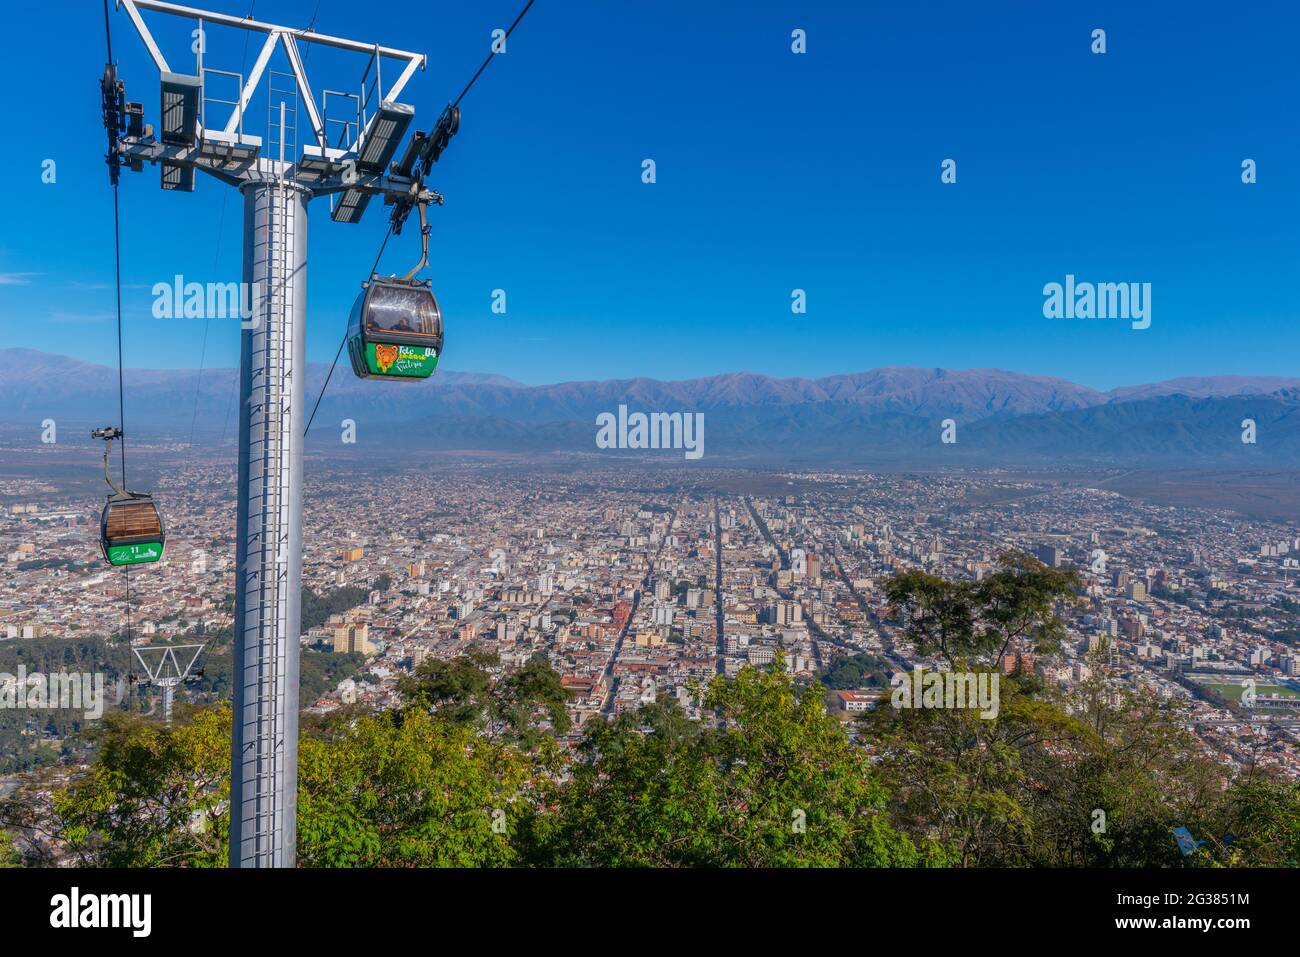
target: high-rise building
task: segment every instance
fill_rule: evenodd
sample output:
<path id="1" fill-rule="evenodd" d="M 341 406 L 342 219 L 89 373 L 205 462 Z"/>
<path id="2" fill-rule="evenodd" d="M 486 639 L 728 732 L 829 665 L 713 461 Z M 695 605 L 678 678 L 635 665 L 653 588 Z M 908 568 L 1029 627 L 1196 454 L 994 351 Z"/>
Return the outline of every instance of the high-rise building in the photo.
<path id="1" fill-rule="evenodd" d="M 348 653 L 357 652 L 363 654 L 371 654 L 374 650 L 368 634 L 368 624 L 364 623 L 355 624 L 347 623 L 335 627 L 333 647 L 335 653 Z"/>
<path id="2" fill-rule="evenodd" d="M 787 601 L 779 601 L 776 606 L 776 625 L 781 626 L 787 626 L 802 621 L 802 607 L 799 602 Z"/>

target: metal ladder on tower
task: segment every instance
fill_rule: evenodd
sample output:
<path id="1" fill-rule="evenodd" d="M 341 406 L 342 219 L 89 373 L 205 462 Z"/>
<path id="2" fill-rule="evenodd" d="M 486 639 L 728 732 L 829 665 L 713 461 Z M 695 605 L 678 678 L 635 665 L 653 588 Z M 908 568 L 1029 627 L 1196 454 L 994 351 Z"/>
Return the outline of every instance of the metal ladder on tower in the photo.
<path id="1" fill-rule="evenodd" d="M 292 395 L 294 343 L 291 263 L 295 261 L 294 187 L 285 179 L 287 170 L 296 170 L 297 88 L 293 75 L 270 70 L 267 115 L 268 144 L 273 174 L 270 188 L 258 199 L 265 203 L 266 239 L 256 251 L 254 277 L 265 284 L 261 325 L 253 334 L 253 368 L 261 371 L 262 381 L 252 383 L 257 406 L 250 408 L 250 460 L 258 462 L 257 483 L 250 483 L 246 508 L 258 517 L 256 539 L 246 542 L 246 556 L 256 555 L 256 589 L 262 614 L 255 623 L 258 655 L 245 657 L 244 701 L 254 701 L 251 734 L 244 735 L 255 761 L 243 780 L 252 782 L 255 805 L 251 851 L 240 858 L 247 867 L 257 858 L 272 866 L 281 862 L 265 859 L 281 846 L 282 808 L 278 806 L 279 786 L 285 774 L 285 730 L 273 702 L 285 701 L 288 643 L 297 639 L 288 630 L 289 467 L 287 456 L 292 454 L 291 416 L 286 397 Z M 284 376 L 268 375 L 270 369 L 284 369 Z"/>
<path id="2" fill-rule="evenodd" d="M 276 157 L 281 162 L 294 163 L 297 157 L 298 89 L 294 75 L 268 69 L 267 121 L 268 141 L 267 157 Z M 281 85 L 277 87 L 277 77 L 281 79 Z"/>
<path id="3" fill-rule="evenodd" d="M 253 782 L 257 811 L 254 818 L 253 854 L 258 857 L 283 844 L 278 838 L 283 808 L 277 807 L 278 783 L 284 774 L 285 730 L 280 724 L 278 711 L 269 703 L 284 699 L 288 646 L 296 637 L 288 634 L 287 608 L 289 523 L 288 457 L 293 439 L 287 397 L 292 395 L 293 360 L 292 283 L 289 264 L 294 262 L 293 186 L 280 179 L 264 193 L 267 239 L 258 250 L 254 275 L 263 277 L 266 287 L 261 326 L 253 332 L 254 369 L 262 370 L 263 381 L 252 383 L 257 402 L 250 410 L 250 458 L 259 464 L 257 483 L 250 485 L 247 508 L 259 517 L 257 538 L 246 543 L 246 553 L 257 568 L 244 573 L 257 575 L 256 589 L 263 614 L 254 624 L 259 655 L 246 657 L 244 680 L 245 700 L 256 701 L 253 734 L 245 736 L 256 756 L 256 764 L 244 778 Z M 265 374 L 267 369 L 284 368 L 284 377 Z"/>

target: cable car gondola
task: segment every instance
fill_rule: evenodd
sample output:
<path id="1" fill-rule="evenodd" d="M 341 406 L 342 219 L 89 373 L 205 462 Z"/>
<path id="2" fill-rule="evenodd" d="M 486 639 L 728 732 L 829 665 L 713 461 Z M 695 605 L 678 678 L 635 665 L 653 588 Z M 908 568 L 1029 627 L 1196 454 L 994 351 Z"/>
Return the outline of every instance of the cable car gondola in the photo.
<path id="1" fill-rule="evenodd" d="M 354 304 L 349 320 L 347 339 L 349 354 L 354 372 L 360 378 L 426 379 L 434 373 L 443 347 L 443 327 L 441 313 L 428 280 L 418 280 L 414 277 L 427 262 L 429 228 L 426 220 L 425 207 L 421 202 L 422 257 L 419 263 L 402 278 L 372 275 Z"/>
<path id="2" fill-rule="evenodd" d="M 113 440 L 124 435 L 120 429 L 109 427 L 92 431 L 92 436 L 105 440 L 104 466 L 106 483 L 113 489 L 101 514 L 100 547 L 105 559 L 112 567 L 157 562 L 162 558 L 165 545 L 165 530 L 161 514 L 151 495 L 118 488 L 111 479 L 109 469 L 109 457 Z"/>

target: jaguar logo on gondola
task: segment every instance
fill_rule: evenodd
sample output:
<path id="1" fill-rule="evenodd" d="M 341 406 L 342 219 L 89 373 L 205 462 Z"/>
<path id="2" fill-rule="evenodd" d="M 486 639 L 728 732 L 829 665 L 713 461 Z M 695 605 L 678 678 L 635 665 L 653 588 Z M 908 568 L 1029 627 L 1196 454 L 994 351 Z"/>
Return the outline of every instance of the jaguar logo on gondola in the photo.
<path id="1" fill-rule="evenodd" d="M 387 377 L 428 378 L 435 370 L 438 357 L 436 350 L 424 347 L 415 347 L 399 344 L 368 343 L 366 347 L 365 366 L 369 374 Z"/>
<path id="2" fill-rule="evenodd" d="M 385 373 L 390 369 L 398 357 L 399 353 L 399 349 L 398 345 L 389 345 L 375 344 L 375 359 L 380 372 Z"/>

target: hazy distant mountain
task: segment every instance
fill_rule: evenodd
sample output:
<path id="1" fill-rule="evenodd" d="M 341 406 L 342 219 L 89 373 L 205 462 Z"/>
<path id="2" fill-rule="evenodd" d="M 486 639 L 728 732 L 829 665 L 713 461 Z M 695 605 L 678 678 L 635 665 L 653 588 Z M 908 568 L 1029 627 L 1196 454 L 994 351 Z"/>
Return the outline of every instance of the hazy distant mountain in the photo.
<path id="1" fill-rule="evenodd" d="M 1171 394 L 1132 401 L 1114 401 L 1091 409 L 1023 416 L 1007 421 L 975 423 L 968 432 L 968 450 L 988 448 L 998 457 L 1021 464 L 1049 464 L 1056 459 L 1073 459 L 1118 466 L 1132 465 L 1182 467 L 1205 465 L 1241 467 L 1300 466 L 1300 390 L 1284 390 L 1267 395 L 1247 394 L 1217 397 L 1192 397 L 1185 394 Z M 1242 442 L 1243 420 L 1255 422 L 1256 443 Z"/>
<path id="2" fill-rule="evenodd" d="M 705 462 L 718 458 L 786 464 L 988 465 L 1102 463 L 1125 465 L 1300 465 L 1300 379 L 1231 376 L 1187 378 L 1102 392 L 1059 379 L 991 369 L 962 370 L 891 368 L 813 379 L 738 373 L 667 382 L 644 378 L 525 386 L 503 376 L 442 371 L 425 383 L 356 380 L 345 363 L 336 369 L 312 433 L 328 437 L 343 418 L 356 420 L 362 439 L 437 448 L 595 453 L 595 416 L 623 405 L 642 411 L 698 411 L 706 413 Z M 115 418 L 117 369 L 26 349 L 0 350 L 0 422 L 35 427 L 45 417 L 77 426 Z M 237 391 L 235 370 L 168 370 L 128 370 L 126 374 L 128 422 L 135 434 L 176 435 L 235 435 L 234 408 Z M 312 362 L 307 368 L 308 413 L 329 367 Z M 939 443 L 942 419 L 957 421 L 957 444 Z M 1241 442 L 1242 420 L 1255 419 L 1259 440 L 1252 446 Z"/>
<path id="3" fill-rule="evenodd" d="M 1300 378 L 1278 377 L 1211 376 L 1207 377 L 1184 377 L 1151 384 L 1121 387 L 1111 390 L 1108 395 L 1112 401 L 1125 401 L 1171 395 L 1182 395 L 1195 398 L 1265 394 L 1274 393 L 1282 390 L 1300 388 Z"/>
<path id="4" fill-rule="evenodd" d="M 49 417 L 76 422 L 97 421 L 109 412 L 114 419 L 117 406 L 118 374 L 116 368 L 28 349 L 0 349 L 0 422 L 11 424 Z M 220 431 L 238 391 L 237 370 L 228 369 L 164 370 L 127 369 L 125 373 L 127 418 L 142 428 L 188 430 L 192 420 L 197 419 L 196 429 Z M 389 391 L 405 386 L 381 383 L 378 393 L 364 388 L 367 383 L 354 379 L 345 355 L 330 381 L 329 397 L 357 397 L 369 411 L 387 410 L 405 419 L 422 413 L 419 395 Z M 518 383 L 502 375 L 439 371 L 436 378 L 438 386 L 453 391 L 463 386 L 502 389 L 524 388 Z M 307 363 L 307 390 L 314 401 L 329 369 L 326 363 Z"/>

